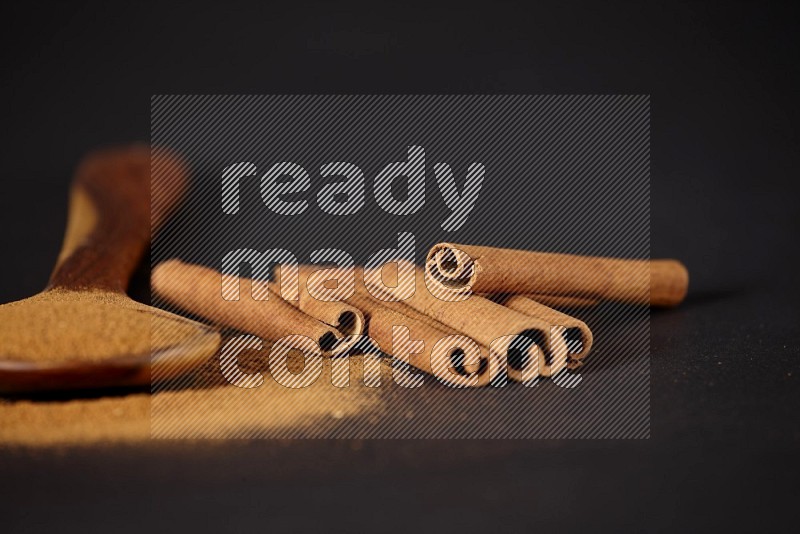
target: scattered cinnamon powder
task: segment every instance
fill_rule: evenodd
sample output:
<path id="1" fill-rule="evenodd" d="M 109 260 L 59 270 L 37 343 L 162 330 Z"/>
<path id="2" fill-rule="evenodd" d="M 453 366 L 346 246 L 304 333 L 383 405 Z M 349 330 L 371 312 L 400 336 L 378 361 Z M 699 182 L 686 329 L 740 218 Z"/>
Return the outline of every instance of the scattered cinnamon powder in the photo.
<path id="1" fill-rule="evenodd" d="M 151 439 L 283 437 L 281 433 L 307 429 L 309 435 L 321 433 L 349 417 L 382 411 L 381 388 L 367 388 L 362 382 L 363 360 L 361 356 L 350 356 L 351 365 L 350 384 L 349 388 L 337 388 L 331 384 L 330 361 L 326 359 L 319 379 L 309 387 L 301 389 L 286 388 L 274 381 L 265 365 L 269 352 L 268 346 L 261 351 L 241 355 L 240 366 L 243 372 L 262 371 L 264 380 L 263 386 L 251 389 L 238 388 L 228 383 L 220 372 L 218 358 L 214 357 L 198 371 L 176 382 L 174 390 L 163 390 L 153 394 L 137 393 L 125 396 L 75 400 L 63 402 L 0 399 L 0 446 L 23 446 L 82 445 L 113 442 L 139 442 Z M 295 358 L 290 358 L 286 366 L 293 372 L 299 372 L 303 365 Z M 390 369 L 384 365 L 383 378 L 389 379 Z"/>
<path id="2" fill-rule="evenodd" d="M 44 446 L 58 444 L 72 444 L 106 442 L 139 441 L 147 439 L 149 435 L 149 425 L 150 403 L 149 394 L 142 393 L 121 397 L 114 397 L 61 402 L 51 401 L 44 402 L 0 400 L 0 442 L 9 445 L 23 445 Z"/>

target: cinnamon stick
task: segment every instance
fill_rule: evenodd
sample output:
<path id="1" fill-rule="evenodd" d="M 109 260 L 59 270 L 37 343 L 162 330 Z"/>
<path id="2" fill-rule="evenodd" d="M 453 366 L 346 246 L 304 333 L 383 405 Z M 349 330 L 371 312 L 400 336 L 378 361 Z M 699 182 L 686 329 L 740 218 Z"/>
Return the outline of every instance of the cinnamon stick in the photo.
<path id="1" fill-rule="evenodd" d="M 265 340 L 276 340 L 288 335 L 300 335 L 308 337 L 318 343 L 324 356 L 331 356 L 340 353 L 339 340 L 343 337 L 336 329 L 306 314 L 267 290 L 262 283 L 242 278 L 239 300 L 224 300 L 221 291 L 221 273 L 215 270 L 170 259 L 156 266 L 152 273 L 151 280 L 152 287 L 156 294 L 187 311 L 222 325 L 257 335 Z M 269 293 L 267 300 L 255 300 L 251 294 L 251 287 L 258 293 Z"/>
<path id="2" fill-rule="evenodd" d="M 367 334 L 383 351 L 404 362 L 427 373 L 436 375 L 439 379 L 458 387 L 476 387 L 488 384 L 499 369 L 489 359 L 489 351 L 468 337 L 422 314 L 400 302 L 385 302 L 375 298 L 366 288 L 363 281 L 363 268 L 357 267 L 353 270 L 311 265 L 301 265 L 298 272 L 301 289 L 305 285 L 309 293 L 319 295 L 321 286 L 327 287 L 334 280 L 340 288 L 329 288 L 333 291 L 342 288 L 341 279 L 354 274 L 354 284 L 338 295 L 346 299 L 347 304 L 363 311 L 367 322 Z"/>
<path id="3" fill-rule="evenodd" d="M 609 300 L 632 304 L 670 307 L 679 304 L 685 297 L 688 287 L 688 272 L 680 262 L 671 259 L 651 260 L 633 260 L 535 252 L 468 245 L 439 243 L 429 251 L 426 267 L 433 281 L 448 292 L 455 295 L 469 293 L 515 294 L 540 293 L 551 295 L 584 297 Z"/>
<path id="4" fill-rule="evenodd" d="M 426 284 L 425 272 L 416 266 L 413 292 L 400 283 L 392 290 L 369 281 L 382 278 L 366 276 L 365 281 L 369 289 L 387 300 L 395 299 L 397 295 L 412 294 L 405 304 L 443 324 L 474 339 L 479 343 L 496 351 L 508 364 L 508 377 L 515 380 L 527 381 L 539 375 L 549 376 L 563 369 L 566 364 L 567 347 L 563 338 L 552 333 L 550 324 L 545 320 L 529 316 L 479 296 L 471 295 L 468 299 L 455 302 L 442 300 L 430 292 Z"/>
<path id="5" fill-rule="evenodd" d="M 348 288 L 341 287 L 336 291 L 327 291 L 322 284 L 315 282 L 316 276 L 310 266 L 300 266 L 298 294 L 298 300 L 284 300 L 306 314 L 320 321 L 337 329 L 343 336 L 337 348 L 337 353 L 342 354 L 354 346 L 358 340 L 358 336 L 364 333 L 365 327 L 365 319 L 364 314 L 360 309 L 341 300 L 336 300 Z M 282 266 L 274 271 L 272 280 L 269 284 L 269 289 L 277 295 L 283 296 L 281 273 L 283 268 Z"/>
<path id="6" fill-rule="evenodd" d="M 526 315 L 547 321 L 556 332 L 564 338 L 569 350 L 569 357 L 568 366 L 573 369 L 580 366 L 583 360 L 591 351 L 593 340 L 592 332 L 583 321 L 551 308 L 526 296 L 518 295 L 501 295 L 490 298 L 495 302 Z"/>

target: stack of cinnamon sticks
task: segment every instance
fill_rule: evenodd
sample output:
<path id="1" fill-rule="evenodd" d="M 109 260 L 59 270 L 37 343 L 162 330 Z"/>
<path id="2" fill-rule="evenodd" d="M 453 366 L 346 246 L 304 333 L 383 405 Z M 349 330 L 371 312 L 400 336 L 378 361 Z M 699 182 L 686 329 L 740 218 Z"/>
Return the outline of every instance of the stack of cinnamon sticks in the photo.
<path id="1" fill-rule="evenodd" d="M 173 260 L 160 264 L 154 269 L 152 283 L 155 293 L 169 302 L 213 322 L 270 340 L 299 335 L 315 340 L 324 356 L 336 357 L 347 353 L 367 335 L 383 352 L 457 387 L 483 386 L 503 376 L 522 383 L 580 366 L 592 349 L 592 330 L 582 321 L 558 310 L 595 306 L 604 300 L 634 305 L 670 307 L 681 303 L 688 289 L 688 271 L 676 260 L 632 260 L 577 256 L 442 243 L 429 250 L 424 269 L 403 261 L 391 262 L 380 268 L 349 268 L 314 265 L 280 266 L 270 283 L 239 278 L 239 300 L 225 300 L 220 289 L 224 278 L 218 271 Z"/>

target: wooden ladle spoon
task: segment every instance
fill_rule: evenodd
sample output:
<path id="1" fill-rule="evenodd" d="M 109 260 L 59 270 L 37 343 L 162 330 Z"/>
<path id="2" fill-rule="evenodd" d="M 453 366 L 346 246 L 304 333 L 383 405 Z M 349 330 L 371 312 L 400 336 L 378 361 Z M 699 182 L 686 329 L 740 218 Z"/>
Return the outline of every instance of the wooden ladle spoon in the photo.
<path id="1" fill-rule="evenodd" d="M 151 199 L 151 149 L 147 146 L 138 145 L 95 152 L 86 157 L 79 167 L 71 190 L 68 224 L 63 246 L 47 288 L 35 296 L 0 306 L 0 393 L 142 385 L 150 383 L 152 363 L 153 378 L 165 379 L 177 376 L 207 360 L 219 346 L 219 333 L 204 325 L 130 299 L 125 293 L 131 276 L 148 247 L 152 231 L 161 225 L 183 198 L 188 182 L 187 168 L 179 158 L 165 151 L 154 149 L 152 155 L 152 204 Z"/>

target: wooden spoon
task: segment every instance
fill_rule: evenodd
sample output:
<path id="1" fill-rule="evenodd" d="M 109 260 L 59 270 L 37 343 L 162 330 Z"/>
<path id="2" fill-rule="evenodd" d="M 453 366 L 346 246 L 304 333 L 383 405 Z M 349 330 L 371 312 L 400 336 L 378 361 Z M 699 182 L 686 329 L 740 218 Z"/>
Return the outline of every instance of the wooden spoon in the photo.
<path id="1" fill-rule="evenodd" d="M 92 153 L 79 166 L 71 191 L 68 223 L 64 243 L 48 285 L 42 293 L 26 299 L 0 306 L 0 393 L 139 385 L 151 383 L 151 362 L 154 380 L 175 377 L 207 360 L 219 346 L 219 333 L 202 324 L 134 301 L 125 294 L 131 276 L 148 247 L 151 233 L 163 223 L 183 197 L 188 183 L 186 167 L 180 159 L 162 150 L 154 150 L 152 156 L 152 207 L 151 202 L 151 152 L 148 146 L 137 145 Z"/>

